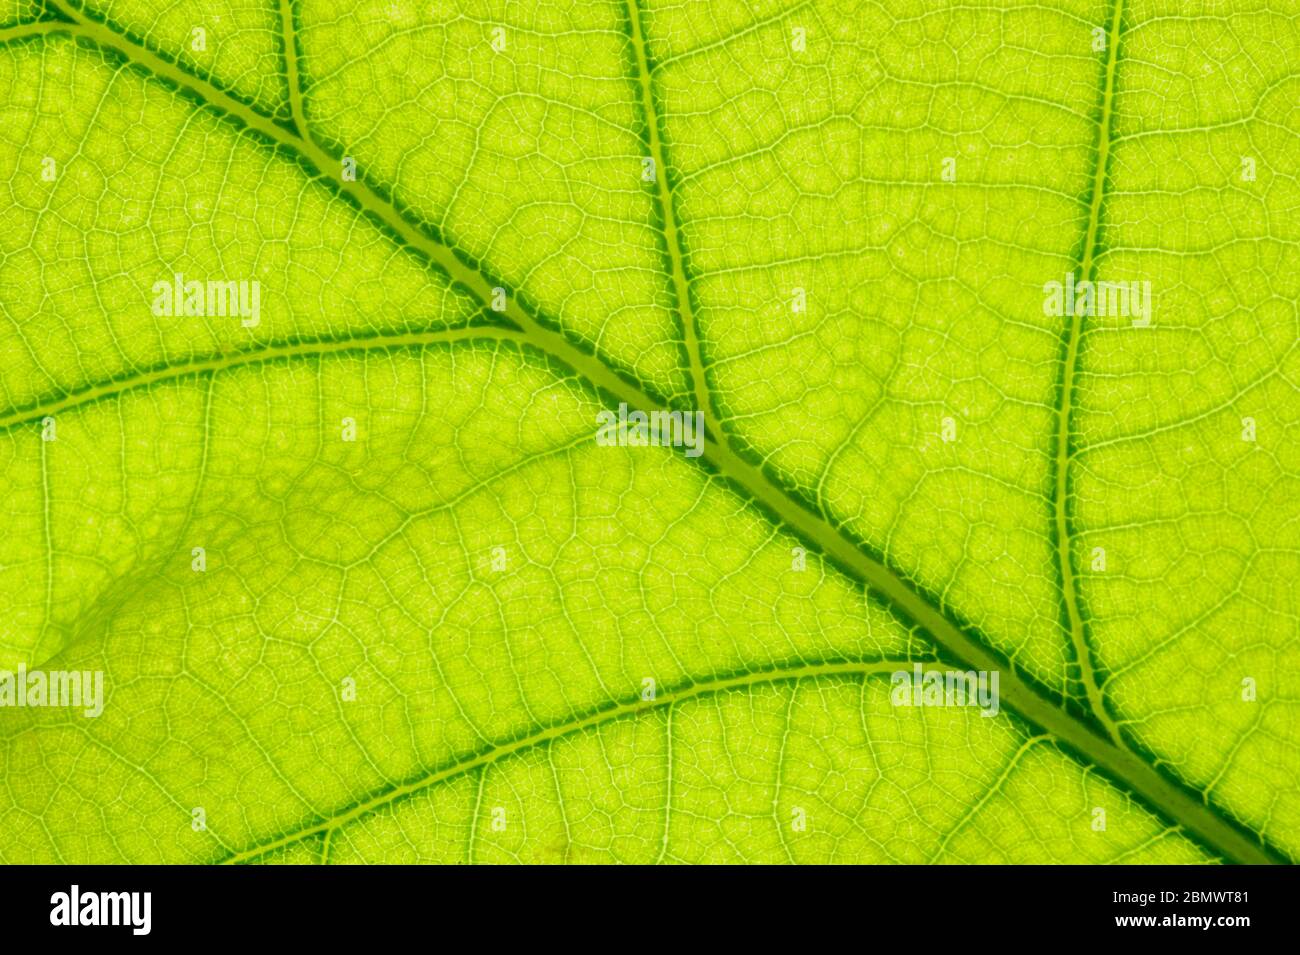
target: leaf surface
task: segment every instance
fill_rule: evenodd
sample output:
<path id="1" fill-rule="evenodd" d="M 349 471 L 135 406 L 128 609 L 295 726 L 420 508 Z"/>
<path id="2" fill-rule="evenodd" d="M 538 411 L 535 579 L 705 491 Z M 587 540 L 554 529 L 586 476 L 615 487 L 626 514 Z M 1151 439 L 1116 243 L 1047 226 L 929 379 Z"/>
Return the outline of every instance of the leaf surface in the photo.
<path id="1" fill-rule="evenodd" d="M 10 862 L 1116 862 L 1291 861 L 1300 850 L 1297 559 L 1297 81 L 1300 21 L 1280 4 L 1090 3 L 948 7 L 907 2 L 339 4 L 302 0 L 169 5 L 53 1 L 0 12 L 0 169 L 12 195 L 0 218 L 0 666 L 104 672 L 103 715 L 50 707 L 0 708 L 0 856 Z M 705 452 L 597 444 L 596 413 L 619 406 L 705 412 Z M 1000 672 L 1000 710 L 895 705 L 890 675 L 915 668 Z M 1152 283 L 1151 321 L 1045 314 L 1044 285 L 1066 277 Z M 261 316 L 158 316 L 153 285 L 176 275 L 258 281 Z"/>

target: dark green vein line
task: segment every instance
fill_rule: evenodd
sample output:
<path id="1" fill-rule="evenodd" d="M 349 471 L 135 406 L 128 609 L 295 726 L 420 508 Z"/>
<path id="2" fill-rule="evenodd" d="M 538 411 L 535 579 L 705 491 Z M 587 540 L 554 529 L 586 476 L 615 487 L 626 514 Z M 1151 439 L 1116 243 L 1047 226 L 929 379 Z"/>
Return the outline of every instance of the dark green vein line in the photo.
<path id="1" fill-rule="evenodd" d="M 1062 599 L 1071 642 L 1090 710 L 1118 746 L 1126 745 L 1114 720 L 1108 711 L 1100 688 L 1080 606 L 1079 583 L 1074 571 L 1073 540 L 1069 518 L 1070 460 L 1072 449 L 1071 415 L 1083 317 L 1073 308 L 1064 338 L 1064 352 L 1056 412 L 1057 428 L 1051 460 L 1053 471 L 1053 505 L 1057 558 L 1062 585 Z M 1095 268 L 1112 135 L 1116 72 L 1118 63 L 1124 0 L 1115 0 L 1107 35 L 1107 51 L 1097 135 L 1096 162 L 1091 185 L 1091 194 L 1079 268 L 1079 280 L 1092 279 Z"/>
<path id="2" fill-rule="evenodd" d="M 304 111 L 299 66 L 299 56 L 292 0 L 280 0 L 280 14 L 287 92 L 291 118 L 300 136 L 306 141 L 311 138 Z"/>
<path id="3" fill-rule="evenodd" d="M 333 816 L 289 832 L 276 839 L 223 858 L 221 862 L 231 864 L 253 860 L 284 847 L 321 834 L 327 834 L 399 800 L 438 784 L 485 768 L 506 758 L 551 742 L 619 719 L 674 706 L 687 700 L 752 687 L 827 676 L 866 677 L 912 668 L 916 660 L 889 660 L 824 662 L 783 669 L 768 670 L 707 679 L 658 693 L 654 702 L 642 701 L 639 697 L 591 712 L 500 744 L 400 785 L 390 787 Z"/>
<path id="4" fill-rule="evenodd" d="M 967 668 L 1001 671 L 1002 703 L 1038 728 L 1051 733 L 1080 761 L 1104 771 L 1143 802 L 1227 860 L 1242 862 L 1282 862 L 1282 856 L 1262 843 L 1261 838 L 1210 807 L 1202 795 L 1184 787 L 1065 711 L 1047 691 L 1007 667 L 1002 657 L 957 619 L 946 614 L 934 600 L 882 561 L 848 531 L 834 525 L 785 490 L 769 473 L 720 442 L 710 439 L 697 463 L 706 465 L 779 524 L 806 539 L 846 573 L 887 600 L 903 618 L 923 628 L 955 660 Z M 181 90 L 301 159 L 322 182 L 344 195 L 486 307 L 494 282 L 478 266 L 459 257 L 449 246 L 425 232 L 359 176 L 357 182 L 343 182 L 338 158 L 205 80 L 199 79 L 155 52 L 57 0 L 51 2 L 72 22 L 47 24 L 27 34 L 66 32 Z M 599 392 L 647 411 L 664 410 L 664 403 L 544 321 L 511 296 L 504 316 L 518 327 L 529 344 L 578 374 Z"/>
<path id="5" fill-rule="evenodd" d="M 526 343 L 526 339 L 520 331 L 494 326 L 477 325 L 464 327 L 363 337 L 286 342 L 220 354 L 181 364 L 166 364 L 123 378 L 111 379 L 32 406 L 22 407 L 0 415 L 0 432 L 75 408 L 127 393 L 147 389 L 156 385 L 237 368 L 269 363 L 286 359 L 306 358 L 338 353 L 415 348 L 441 343 L 496 340 Z"/>
<path id="6" fill-rule="evenodd" d="M 645 142 L 654 165 L 656 197 L 676 305 L 678 311 L 696 408 L 704 412 L 707 427 L 716 440 L 723 440 L 723 436 L 717 421 L 705 374 L 698 324 L 686 269 L 685 247 L 678 220 L 670 180 L 671 170 L 663 137 L 660 112 L 653 86 L 653 70 L 645 37 L 643 19 L 639 0 L 626 0 L 626 9 L 638 89 L 645 126 Z"/>

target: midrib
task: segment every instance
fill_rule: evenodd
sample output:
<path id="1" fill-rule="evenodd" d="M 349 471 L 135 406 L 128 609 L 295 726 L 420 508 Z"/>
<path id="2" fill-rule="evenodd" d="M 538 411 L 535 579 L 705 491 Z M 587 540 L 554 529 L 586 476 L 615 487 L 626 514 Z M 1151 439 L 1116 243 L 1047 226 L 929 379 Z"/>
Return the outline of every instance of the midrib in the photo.
<path id="1" fill-rule="evenodd" d="M 1283 860 L 1254 834 L 1212 810 L 1201 796 L 1184 788 L 1059 707 L 1044 691 L 1009 669 L 995 651 L 969 634 L 905 579 L 868 552 L 861 543 L 785 491 L 764 472 L 718 440 L 717 428 L 710 428 L 703 456 L 697 460 L 711 467 L 771 517 L 806 539 L 848 574 L 883 596 L 903 617 L 924 628 L 954 661 L 967 668 L 1001 671 L 1001 703 L 1037 727 L 1052 734 L 1083 763 L 1097 767 L 1224 858 L 1232 861 L 1262 863 Z M 57 0 L 51 4 L 71 22 L 43 23 L 0 32 L 0 40 L 66 31 L 115 52 L 126 61 L 186 90 L 203 104 L 221 111 L 310 163 L 324 182 L 353 201 L 487 307 L 495 282 L 407 219 L 402 211 L 362 181 L 342 182 L 339 160 L 320 147 L 130 39 Z M 521 307 L 512 295 L 504 315 L 518 326 L 528 343 L 579 373 L 595 388 L 643 410 L 663 410 L 663 403 Z M 127 378 L 105 388 L 126 392 L 136 383 Z M 1112 39 L 1107 84 L 1111 83 L 1116 44 Z M 1117 35 L 1120 7 L 1117 2 L 1110 32 Z M 40 410 L 28 408 L 24 413 L 35 416 Z M 1103 162 L 1096 175 L 1104 176 Z"/>

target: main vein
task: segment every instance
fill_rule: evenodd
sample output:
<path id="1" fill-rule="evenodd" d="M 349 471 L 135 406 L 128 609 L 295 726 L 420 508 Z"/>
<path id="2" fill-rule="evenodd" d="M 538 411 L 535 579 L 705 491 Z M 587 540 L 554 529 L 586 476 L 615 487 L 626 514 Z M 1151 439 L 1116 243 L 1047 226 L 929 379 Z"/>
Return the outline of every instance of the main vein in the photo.
<path id="1" fill-rule="evenodd" d="M 1062 597 L 1068 622 L 1071 642 L 1090 710 L 1104 727 L 1117 745 L 1125 746 L 1117 725 L 1109 713 L 1099 686 L 1080 606 L 1078 583 L 1073 566 L 1073 542 L 1069 517 L 1071 434 L 1071 415 L 1083 317 L 1079 309 L 1071 309 L 1070 323 L 1067 331 L 1057 411 L 1057 430 L 1055 438 L 1053 502 L 1059 570 L 1062 582 Z M 1115 0 L 1106 39 L 1107 57 L 1096 148 L 1096 163 L 1091 189 L 1091 196 L 1079 267 L 1079 281 L 1093 278 L 1096 263 L 1111 141 L 1114 97 L 1124 0 Z"/>
<path id="2" fill-rule="evenodd" d="M 998 654 L 941 609 L 936 601 L 879 559 L 845 529 L 836 525 L 782 488 L 765 470 L 739 456 L 717 431 L 697 461 L 709 467 L 780 524 L 806 539 L 842 570 L 885 598 L 901 616 L 923 628 L 948 655 L 967 668 L 1001 671 L 1000 696 L 1006 707 L 1053 736 L 1079 759 L 1102 770 L 1228 861 L 1273 862 L 1282 860 L 1260 837 L 1214 810 L 1203 796 L 1182 786 L 1069 713 L 1042 689 L 1006 666 Z M 310 139 L 266 116 L 207 81 L 60 0 L 50 1 L 68 22 L 46 22 L 0 33 L 0 42 L 18 36 L 67 32 L 193 95 L 205 105 L 236 120 L 303 161 L 321 180 L 350 199 L 487 308 L 495 282 L 486 272 L 464 260 L 363 180 L 344 181 L 339 160 Z M 665 409 L 665 403 L 581 347 L 510 297 L 504 317 L 519 327 L 528 343 L 574 371 L 598 391 L 648 411 Z M 1112 26 L 1112 41 L 1118 30 L 1118 4 Z"/>

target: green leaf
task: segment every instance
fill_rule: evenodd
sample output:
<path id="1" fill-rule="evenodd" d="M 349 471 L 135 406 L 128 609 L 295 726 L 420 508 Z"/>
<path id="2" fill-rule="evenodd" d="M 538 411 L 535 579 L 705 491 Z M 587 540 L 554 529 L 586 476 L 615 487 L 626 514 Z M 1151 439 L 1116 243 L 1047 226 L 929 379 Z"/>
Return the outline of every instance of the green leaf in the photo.
<path id="1" fill-rule="evenodd" d="M 1284 862 L 1300 856 L 1299 575 L 1297 111 L 1300 22 L 1280 4 L 1126 1 L 976 7 L 828 0 L 557 3 L 265 0 L 170 4 L 22 0 L 0 7 L 0 319 L 0 858 L 7 862 Z M 702 450 L 597 441 L 597 415 L 619 409 L 703 415 Z M 1145 285 L 1150 312 L 1050 314 L 1050 282 Z M 12 696 L 20 674 L 103 673 L 102 714 Z M 981 706 L 899 694 L 900 676 L 970 672 L 1000 681 Z M 243 312 L 222 314 L 201 294 L 186 315 L 184 281 L 234 283 Z"/>

